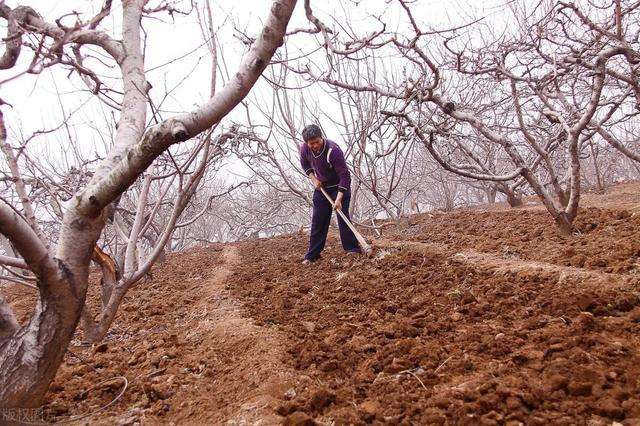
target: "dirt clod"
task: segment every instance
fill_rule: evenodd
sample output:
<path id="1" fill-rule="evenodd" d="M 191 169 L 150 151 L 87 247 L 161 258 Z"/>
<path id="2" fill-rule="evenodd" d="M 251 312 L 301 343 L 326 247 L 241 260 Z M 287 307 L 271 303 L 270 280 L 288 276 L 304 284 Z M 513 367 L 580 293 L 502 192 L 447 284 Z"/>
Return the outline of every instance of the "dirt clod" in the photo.
<path id="1" fill-rule="evenodd" d="M 323 388 L 316 391 L 311 397 L 309 402 L 309 406 L 312 410 L 316 411 L 320 411 L 334 402 L 336 397 L 335 393 Z"/>
<path id="2" fill-rule="evenodd" d="M 624 416 L 624 411 L 619 401 L 613 398 L 604 398 L 596 403 L 595 409 L 598 414 L 605 417 L 617 419 L 622 419 Z"/>
<path id="3" fill-rule="evenodd" d="M 587 396 L 591 395 L 592 391 L 592 384 L 584 382 L 573 381 L 568 384 L 567 388 L 570 395 L 577 396 Z"/>
<path id="4" fill-rule="evenodd" d="M 317 424 L 312 417 L 305 413 L 300 411 L 297 411 L 287 416 L 283 423 L 286 426 L 314 426 Z"/>

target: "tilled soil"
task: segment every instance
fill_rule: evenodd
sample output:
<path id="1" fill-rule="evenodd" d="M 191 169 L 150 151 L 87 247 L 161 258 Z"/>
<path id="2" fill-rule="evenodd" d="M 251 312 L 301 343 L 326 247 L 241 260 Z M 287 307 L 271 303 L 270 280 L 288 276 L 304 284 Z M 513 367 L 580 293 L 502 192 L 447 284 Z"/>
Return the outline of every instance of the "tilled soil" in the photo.
<path id="1" fill-rule="evenodd" d="M 305 248 L 300 238 L 284 237 L 267 241 L 240 245 L 243 253 L 263 260 L 232 275 L 231 287 L 258 321 L 276 325 L 294 340 L 289 350 L 289 363 L 302 374 L 312 377 L 317 385 L 303 388 L 292 401 L 282 404 L 277 411 L 294 423 L 309 416 L 325 424 L 384 422 L 394 424 L 500 424 L 506 422 L 533 424 L 584 424 L 589 420 L 640 424 L 640 369 L 639 365 L 640 323 L 638 280 L 632 279 L 607 287 L 570 277 L 520 269 L 513 272 L 489 270 L 459 263 L 446 254 L 428 254 L 409 249 L 390 252 L 381 260 L 345 260 L 337 249 L 330 250 L 323 262 L 303 270 L 288 259 Z"/>
<path id="2" fill-rule="evenodd" d="M 193 250 L 170 258 L 156 269 L 152 279 L 139 285 L 127 298 L 111 331 L 103 343 L 86 347 L 75 341 L 47 396 L 45 414 L 48 420 L 68 420 L 96 412 L 116 398 L 123 386 L 122 376 L 128 380 L 128 386 L 123 395 L 107 409 L 79 422 L 114 424 L 188 423 L 193 424 L 252 424 L 258 420 L 277 425 L 280 417 L 274 412 L 293 377 L 293 372 L 280 361 L 284 358 L 284 337 L 276 330 L 256 326 L 225 287 L 226 277 L 242 260 L 235 246 L 228 245 Z"/>
<path id="3" fill-rule="evenodd" d="M 634 207 L 637 186 L 622 186 L 622 190 L 603 196 L 589 195 L 572 236 L 558 233 L 545 212 L 536 206 L 515 210 L 500 207 L 418 215 L 386 229 L 373 258 L 346 257 L 333 236 L 320 262 L 305 267 L 300 264 L 308 236 L 299 234 L 196 249 L 174 255 L 153 270 L 153 277 L 130 292 L 105 343 L 85 348 L 76 340 L 47 397 L 46 413 L 53 419 L 91 413 L 113 400 L 122 388 L 122 381 L 100 382 L 120 375 L 128 378 L 129 386 L 113 405 L 86 421 L 103 423 L 272 424 L 570 424 L 611 425 L 613 421 L 628 425 L 640 424 L 640 281 L 636 263 L 640 254 L 640 220 Z M 8 296 L 23 311 L 30 298 Z"/>
<path id="4" fill-rule="evenodd" d="M 512 209 L 499 204 L 483 209 L 478 207 L 445 213 L 441 212 L 416 215 L 403 222 L 403 226 L 390 228 L 389 237 L 443 244 L 454 250 L 469 250 L 496 253 L 504 257 L 546 262 L 607 272 L 640 274 L 640 200 L 639 185 L 634 183 L 616 186 L 605 195 L 587 194 L 583 197 L 582 207 L 574 223 L 574 232 L 569 236 L 559 232 L 547 213 L 538 202 L 530 207 Z"/>
<path id="5" fill-rule="evenodd" d="M 564 235 L 557 230 L 546 212 L 539 210 L 516 209 L 505 211 L 460 211 L 449 213 L 426 214 L 414 217 L 404 229 L 391 231 L 392 237 L 442 244 L 456 250 L 471 249 L 482 252 L 497 253 L 504 257 L 540 261 L 617 273 L 631 273 L 640 274 L 640 214 L 625 210 L 616 210 L 591 207 L 582 210 L 576 220 L 574 234 Z"/>

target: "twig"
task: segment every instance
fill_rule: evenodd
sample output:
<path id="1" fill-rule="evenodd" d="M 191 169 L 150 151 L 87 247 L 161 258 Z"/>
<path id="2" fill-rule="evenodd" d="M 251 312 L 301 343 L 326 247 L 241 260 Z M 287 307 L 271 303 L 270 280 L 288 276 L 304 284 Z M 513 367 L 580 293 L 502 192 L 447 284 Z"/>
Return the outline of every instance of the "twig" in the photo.
<path id="1" fill-rule="evenodd" d="M 406 373 L 410 374 L 415 378 L 416 378 L 421 385 L 425 390 L 428 390 L 424 384 L 421 380 L 413 371 L 409 370 L 406 371 Z"/>
<path id="2" fill-rule="evenodd" d="M 0 281 L 4 280 L 7 281 L 11 282 L 24 286 L 28 288 L 35 289 L 37 290 L 39 288 L 35 285 L 22 280 L 4 275 L 0 275 Z"/>
<path id="3" fill-rule="evenodd" d="M 409 374 L 413 376 L 420 384 L 425 390 L 429 390 L 427 388 L 422 381 L 415 373 L 418 369 L 421 369 L 421 367 L 417 367 L 417 368 L 406 370 L 401 371 L 395 374 L 392 374 L 381 377 L 377 377 L 374 381 L 374 383 L 379 380 L 381 381 L 390 379 L 394 377 L 398 379 L 400 375 L 405 374 Z"/>
<path id="4" fill-rule="evenodd" d="M 98 388 L 107 383 L 111 382 L 115 380 L 123 380 L 123 386 L 121 390 L 118 395 L 107 404 L 100 408 L 90 413 L 73 417 L 63 421 L 52 423 L 55 424 L 66 424 L 74 422 L 94 416 L 96 414 L 105 410 L 119 400 L 122 396 L 128 387 L 128 380 L 123 376 L 118 376 L 108 379 L 104 380 L 93 386 L 84 391 L 84 393 L 87 393 L 94 389 Z"/>
<path id="5" fill-rule="evenodd" d="M 96 414 L 105 410 L 119 400 L 125 392 L 129 383 L 126 377 L 122 376 L 116 376 L 102 381 L 90 387 L 82 393 L 85 394 L 115 380 L 121 380 L 123 384 L 122 388 L 118 394 L 107 404 L 90 413 L 71 417 L 69 419 L 57 422 L 53 422 L 52 424 L 66 424 L 71 423 L 94 416 Z M 69 354 L 73 356 L 83 363 L 91 368 L 95 372 L 99 374 L 98 370 L 72 351 L 68 350 Z"/>
<path id="6" fill-rule="evenodd" d="M 437 373 L 449 360 L 453 358 L 453 356 L 451 356 L 445 360 L 440 366 L 438 366 L 434 372 L 434 375 L 437 374 Z"/>

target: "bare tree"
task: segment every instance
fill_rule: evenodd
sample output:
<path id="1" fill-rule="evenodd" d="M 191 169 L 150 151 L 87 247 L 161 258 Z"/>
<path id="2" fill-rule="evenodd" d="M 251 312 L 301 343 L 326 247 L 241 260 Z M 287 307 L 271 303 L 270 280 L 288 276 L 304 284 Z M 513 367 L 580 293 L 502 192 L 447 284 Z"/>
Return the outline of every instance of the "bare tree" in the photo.
<path id="1" fill-rule="evenodd" d="M 374 56 L 395 58 L 405 63 L 403 75 L 366 73 L 340 74 L 332 58 L 322 66 L 312 62 L 284 65 L 309 79 L 352 92 L 374 93 L 393 102 L 382 112 L 391 120 L 396 120 L 398 132 L 405 135 L 407 126 L 442 168 L 469 179 L 491 182 L 517 205 L 522 190 L 536 194 L 562 231 L 570 232 L 579 207 L 582 181 L 582 165 L 595 132 L 606 139 L 605 124 L 627 121 L 637 113 L 616 114 L 637 92 L 637 55 L 634 45 L 638 21 L 631 22 L 638 5 L 634 2 L 614 2 L 604 9 L 586 1 L 587 15 L 572 3 L 546 1 L 509 3 L 514 26 L 499 36 L 479 19 L 454 28 L 430 29 L 415 19 L 413 2 L 398 0 L 394 3 L 403 15 L 408 31 L 401 33 L 383 30 L 362 36 L 345 22 L 337 22 L 336 27 L 350 30 L 340 33 L 331 29 L 314 15 L 310 3 L 305 2 L 307 15 L 323 36 L 323 47 L 344 61 L 368 62 L 368 68 L 384 69 L 387 64 Z M 607 142 L 623 152 L 621 143 L 609 137 Z M 495 154 L 486 157 L 487 149 Z"/>
<path id="2" fill-rule="evenodd" d="M 97 75 L 84 66 L 82 52 L 85 46 L 95 46 L 108 55 L 120 71 L 123 84 L 120 114 L 113 145 L 85 185 L 75 193 L 65 207 L 58 237 L 54 246 L 44 241 L 36 223 L 30 219 L 27 207 L 18 208 L 0 200 L 0 232 L 8 238 L 20 257 L 2 259 L 4 263 L 26 268 L 36 277 L 39 294 L 39 300 L 33 315 L 26 326 L 18 326 L 9 306 L 3 300 L 0 310 L 4 327 L 0 344 L 0 404 L 4 407 L 25 407 L 38 406 L 58 368 L 84 308 L 89 268 L 96 243 L 115 207 L 114 203 L 158 157 L 170 147 L 195 137 L 217 123 L 244 98 L 268 64 L 275 51 L 281 44 L 296 0 L 275 0 L 261 32 L 231 79 L 200 107 L 190 112 L 162 120 L 145 130 L 146 124 L 149 84 L 145 76 L 144 59 L 141 49 L 142 15 L 167 8 L 146 9 L 147 1 L 129 0 L 122 3 L 122 40 L 116 40 L 100 28 L 100 23 L 111 12 L 111 1 L 107 1 L 98 15 L 70 26 L 46 22 L 32 8 L 0 6 L 0 16 L 9 22 L 8 45 L 0 63 L 4 69 L 13 67 L 24 49 L 23 34 L 33 35 L 42 41 L 34 49 L 31 71 L 45 67 L 68 66 L 92 82 L 96 95 L 108 96 Z M 133 250 L 126 259 L 123 280 L 127 282 L 135 281 L 154 262 L 155 252 L 142 267 L 136 268 Z M 140 214 L 134 221 L 128 244 L 135 245 L 141 228 L 145 224 Z M 148 187 L 149 178 L 144 178 L 142 195 Z M 122 290 L 116 287 L 110 298 Z M 205 165 L 208 154 L 201 159 Z"/>

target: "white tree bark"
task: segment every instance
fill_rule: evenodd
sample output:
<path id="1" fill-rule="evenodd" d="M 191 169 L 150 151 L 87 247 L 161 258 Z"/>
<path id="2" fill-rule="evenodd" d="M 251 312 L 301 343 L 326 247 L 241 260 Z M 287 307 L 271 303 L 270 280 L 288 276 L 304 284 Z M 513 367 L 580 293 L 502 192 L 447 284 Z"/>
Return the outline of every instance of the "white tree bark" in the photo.
<path id="1" fill-rule="evenodd" d="M 276 49 L 282 44 L 288 22 L 296 4 L 296 0 L 275 0 L 261 33 L 246 55 L 234 77 L 203 106 L 189 113 L 165 121 L 143 133 L 146 116 L 146 82 L 140 46 L 140 20 L 144 0 L 124 0 L 123 5 L 123 39 L 121 44 L 110 39 L 105 33 L 92 29 L 72 30 L 68 33 L 34 15 L 27 16 L 31 30 L 59 39 L 59 43 L 90 43 L 103 47 L 121 67 L 125 90 L 123 106 L 114 147 L 95 173 L 85 189 L 76 194 L 64 215 L 55 253 L 50 253 L 34 232 L 16 212 L 0 201 L 0 232 L 9 238 L 38 279 L 40 300 L 28 324 L 0 343 L 0 407 L 35 407 L 39 405 L 62 360 L 84 307 L 89 265 L 95 245 L 105 225 L 105 208 L 124 192 L 153 161 L 170 146 L 195 136 L 218 122 L 244 98 L 269 63 Z M 1 7 L 0 16 L 7 18 L 7 7 Z M 120 288 L 116 288 L 110 298 L 119 297 Z"/>
<path id="2" fill-rule="evenodd" d="M 18 196 L 23 209 L 24 215 L 28 223 L 41 240 L 46 244 L 46 239 L 39 226 L 36 219 L 35 213 L 32 206 L 31 201 L 27 193 L 25 184 L 12 148 L 7 141 L 7 133 L 4 121 L 4 116 L 0 110 L 0 149 L 3 153 L 9 167 Z"/>

